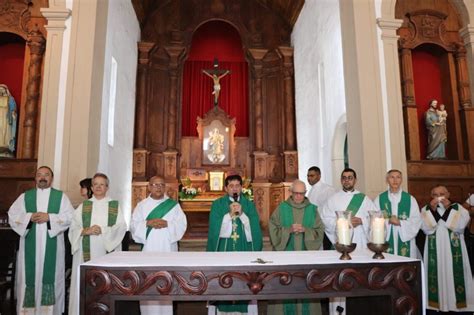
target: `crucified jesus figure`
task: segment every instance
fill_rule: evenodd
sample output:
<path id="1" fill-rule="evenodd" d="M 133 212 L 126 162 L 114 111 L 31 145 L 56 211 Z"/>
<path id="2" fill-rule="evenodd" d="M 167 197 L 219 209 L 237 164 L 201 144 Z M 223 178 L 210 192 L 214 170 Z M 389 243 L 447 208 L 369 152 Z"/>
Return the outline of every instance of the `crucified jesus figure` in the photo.
<path id="1" fill-rule="evenodd" d="M 218 69 L 218 62 L 216 58 L 214 61 L 214 69 L 210 70 L 203 69 L 202 72 L 213 80 L 213 90 L 212 95 L 214 95 L 214 105 L 217 106 L 220 92 L 221 89 L 220 80 L 228 74 L 230 73 L 230 70 L 222 70 Z"/>

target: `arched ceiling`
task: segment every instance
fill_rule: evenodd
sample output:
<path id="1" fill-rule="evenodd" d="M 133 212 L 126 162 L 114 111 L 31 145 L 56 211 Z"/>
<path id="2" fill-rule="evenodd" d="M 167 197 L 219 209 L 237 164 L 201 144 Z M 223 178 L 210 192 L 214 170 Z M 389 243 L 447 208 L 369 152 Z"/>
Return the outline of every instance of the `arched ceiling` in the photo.
<path id="1" fill-rule="evenodd" d="M 283 19 L 292 27 L 293 27 L 296 22 L 302 8 L 304 4 L 304 0 L 250 0 L 257 2 L 266 7 L 272 11 Z M 167 3 L 171 1 L 177 1 L 175 0 L 131 0 L 138 18 L 139 22 L 141 26 L 145 25 L 148 17 L 148 14 L 155 11 L 158 8 Z"/>

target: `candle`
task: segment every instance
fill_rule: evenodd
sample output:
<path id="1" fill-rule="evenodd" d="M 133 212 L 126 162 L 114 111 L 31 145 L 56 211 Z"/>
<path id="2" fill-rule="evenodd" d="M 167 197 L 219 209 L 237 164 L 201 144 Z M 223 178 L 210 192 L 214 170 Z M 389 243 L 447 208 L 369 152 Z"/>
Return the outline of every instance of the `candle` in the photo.
<path id="1" fill-rule="evenodd" d="M 350 233 L 349 226 L 349 221 L 345 218 L 338 218 L 336 223 L 337 229 L 338 243 L 342 245 L 351 245 Z"/>
<path id="2" fill-rule="evenodd" d="M 372 243 L 375 244 L 384 244 L 385 242 L 385 220 L 383 217 L 377 218 L 379 217 L 375 217 L 372 221 Z"/>

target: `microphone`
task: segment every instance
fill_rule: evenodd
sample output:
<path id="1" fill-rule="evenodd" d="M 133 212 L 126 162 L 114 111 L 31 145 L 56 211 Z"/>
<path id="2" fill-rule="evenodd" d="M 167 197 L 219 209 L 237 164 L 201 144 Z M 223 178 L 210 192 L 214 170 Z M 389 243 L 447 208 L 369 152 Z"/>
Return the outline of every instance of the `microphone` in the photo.
<path id="1" fill-rule="evenodd" d="M 238 193 L 234 193 L 233 196 L 234 201 L 237 202 L 238 200 Z"/>

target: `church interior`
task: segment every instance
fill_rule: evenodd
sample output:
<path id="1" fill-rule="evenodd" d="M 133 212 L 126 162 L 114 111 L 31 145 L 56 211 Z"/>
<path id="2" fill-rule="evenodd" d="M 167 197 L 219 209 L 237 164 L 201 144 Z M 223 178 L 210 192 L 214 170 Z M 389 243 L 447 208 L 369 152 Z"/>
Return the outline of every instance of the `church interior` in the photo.
<path id="1" fill-rule="evenodd" d="M 430 201 L 430 188 L 441 183 L 449 189 L 452 199 L 461 202 L 474 192 L 474 28 L 469 21 L 474 18 L 474 2 L 469 0 L 250 0 L 0 0 L 0 116 L 0 227 L 8 261 L 14 256 L 16 237 L 8 226 L 7 211 L 17 196 L 33 186 L 36 168 L 47 164 L 54 172 L 53 186 L 65 192 L 76 207 L 80 202 L 79 181 L 100 171 L 110 177 L 109 194 L 118 200 L 127 215 L 127 224 L 137 203 L 148 196 L 147 181 L 154 176 L 164 177 L 168 196 L 179 201 L 187 217 L 188 227 L 182 246 L 204 251 L 211 202 L 224 194 L 223 181 L 226 176 L 236 174 L 244 177 L 244 187 L 256 206 L 264 235 L 268 235 L 268 221 L 275 208 L 290 195 L 288 189 L 294 179 L 306 180 L 306 172 L 313 164 L 320 167 L 323 181 L 340 189 L 340 173 L 346 166 L 357 170 L 357 188 L 373 198 L 386 189 L 385 174 L 390 169 L 400 169 L 404 177 L 404 188 L 414 196 L 421 207 Z M 437 155 L 430 152 L 431 134 L 424 117 L 433 99 L 445 106 L 443 153 Z"/>

